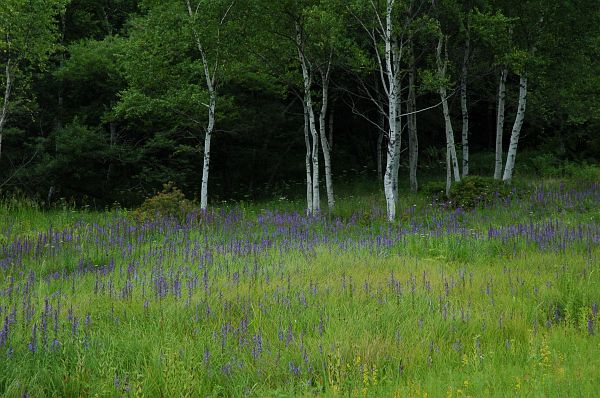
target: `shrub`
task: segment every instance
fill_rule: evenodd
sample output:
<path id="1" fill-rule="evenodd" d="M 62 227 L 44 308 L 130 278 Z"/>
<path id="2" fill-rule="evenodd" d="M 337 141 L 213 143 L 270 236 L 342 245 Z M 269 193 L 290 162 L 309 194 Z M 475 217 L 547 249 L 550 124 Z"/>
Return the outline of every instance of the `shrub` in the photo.
<path id="1" fill-rule="evenodd" d="M 450 190 L 449 198 L 456 207 L 471 208 L 491 202 L 496 198 L 503 198 L 511 195 L 511 186 L 503 182 L 490 177 L 472 176 L 464 177 L 460 182 L 453 184 Z"/>
<path id="2" fill-rule="evenodd" d="M 445 198 L 446 185 L 445 181 L 429 181 L 421 185 L 420 191 L 424 193 L 427 197 L 439 199 L 440 198 Z"/>
<path id="3" fill-rule="evenodd" d="M 189 213 L 195 209 L 194 203 L 186 199 L 182 191 L 177 188 L 172 182 L 163 185 L 163 190 L 151 197 L 146 199 L 142 205 L 132 213 L 133 217 L 139 221 L 144 221 L 160 217 L 175 217 L 183 221 Z"/>
<path id="4" fill-rule="evenodd" d="M 574 162 L 570 162 L 565 164 L 564 169 L 564 175 L 570 180 L 575 183 L 600 183 L 600 167 L 595 165 L 572 163 Z"/>
<path id="5" fill-rule="evenodd" d="M 529 162 L 534 173 L 539 176 L 550 177 L 560 177 L 562 173 L 561 160 L 551 153 L 540 153 L 529 157 L 528 163 Z"/>

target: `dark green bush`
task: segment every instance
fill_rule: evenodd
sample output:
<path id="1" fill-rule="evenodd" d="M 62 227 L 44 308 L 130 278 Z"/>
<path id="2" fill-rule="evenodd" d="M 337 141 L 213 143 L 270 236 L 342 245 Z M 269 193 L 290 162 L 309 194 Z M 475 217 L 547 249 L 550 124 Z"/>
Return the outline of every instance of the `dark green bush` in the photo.
<path id="1" fill-rule="evenodd" d="M 490 177 L 472 176 L 464 177 L 460 182 L 453 184 L 450 190 L 449 198 L 454 206 L 464 208 L 472 208 L 489 203 L 495 199 L 508 197 L 512 191 L 512 186 L 503 182 Z"/>
<path id="2" fill-rule="evenodd" d="M 183 192 L 176 187 L 172 182 L 163 185 L 163 190 L 151 197 L 146 199 L 140 207 L 132 212 L 133 217 L 139 221 L 144 221 L 160 217 L 165 217 L 170 216 L 178 218 L 180 220 L 184 220 L 187 215 L 195 209 L 194 203 L 184 197 Z"/>
<path id="3" fill-rule="evenodd" d="M 445 199 L 446 184 L 445 181 L 429 181 L 421 185 L 420 190 L 423 193 L 428 197 L 433 198 L 440 198 Z"/>
<path id="4" fill-rule="evenodd" d="M 560 177 L 562 174 L 562 163 L 560 159 L 552 153 L 540 153 L 530 157 L 526 163 L 530 164 L 532 170 L 536 175 L 546 177 Z"/>
<path id="5" fill-rule="evenodd" d="M 574 183 L 600 183 L 600 166 L 587 164 L 583 163 L 584 164 L 569 162 L 564 165 L 564 177 Z"/>

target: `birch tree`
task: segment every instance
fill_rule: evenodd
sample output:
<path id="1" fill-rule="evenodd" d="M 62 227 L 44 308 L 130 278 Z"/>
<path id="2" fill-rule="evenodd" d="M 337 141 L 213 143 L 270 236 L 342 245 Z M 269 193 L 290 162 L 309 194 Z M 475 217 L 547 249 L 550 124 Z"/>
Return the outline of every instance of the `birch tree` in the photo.
<path id="1" fill-rule="evenodd" d="M 307 106 L 309 123 L 312 138 L 313 158 L 312 166 L 313 170 L 313 210 L 318 212 L 320 208 L 316 201 L 319 190 L 318 150 L 320 146 L 323 157 L 325 177 L 325 184 L 329 211 L 333 211 L 335 204 L 332 164 L 332 144 L 333 114 L 330 108 L 331 79 L 336 60 L 346 51 L 347 40 L 343 34 L 345 27 L 346 13 L 341 1 L 335 0 L 308 0 L 296 4 L 297 19 L 295 24 L 296 30 L 296 44 L 298 48 L 303 77 L 305 102 L 311 101 L 318 111 Z M 313 100 L 311 91 L 314 86 L 320 88 L 320 106 Z M 311 119 L 313 117 L 315 126 L 313 131 Z"/>
<path id="2" fill-rule="evenodd" d="M 240 29 L 240 21 L 236 19 L 237 4 L 235 0 L 178 0 L 162 1 L 150 0 L 143 3 L 147 14 L 135 21 L 130 40 L 130 48 L 125 60 L 125 72 L 130 88 L 122 94 L 120 104 L 116 107 L 127 114 L 141 114 L 155 111 L 159 108 L 183 118 L 203 132 L 200 207 L 205 211 L 208 205 L 208 189 L 211 158 L 211 145 L 217 119 L 219 88 L 228 77 L 226 72 L 232 72 L 236 52 L 240 48 L 233 42 L 236 36 L 234 32 Z M 148 82 L 143 68 L 155 69 L 158 80 Z"/>
<path id="3" fill-rule="evenodd" d="M 401 63 L 402 51 L 401 40 L 394 24 L 394 0 L 387 0 L 385 11 L 385 26 L 379 13 L 377 17 L 380 23 L 380 35 L 383 40 L 385 48 L 384 53 L 384 60 L 377 56 L 384 89 L 388 97 L 388 120 L 389 128 L 386 167 L 384 177 L 384 191 L 386 199 L 388 221 L 393 221 L 396 215 L 398 171 L 401 141 L 401 123 L 400 116 L 401 92 L 400 88 L 401 78 Z"/>
<path id="4" fill-rule="evenodd" d="M 312 200 L 307 200 L 309 214 L 315 214 L 320 212 L 319 162 L 319 131 L 317 128 L 314 110 L 313 106 L 312 89 L 313 72 L 306 56 L 306 45 L 305 34 L 299 21 L 295 21 L 296 37 L 296 44 L 302 73 L 303 87 L 303 103 L 305 119 L 305 124 L 310 132 L 311 140 L 306 141 L 307 145 L 307 151 L 310 146 L 311 168 L 312 172 L 310 180 L 307 179 L 307 186 L 311 183 Z"/>
<path id="5" fill-rule="evenodd" d="M 369 93 L 365 85 L 363 85 L 369 97 L 378 108 L 381 113 L 386 115 L 388 128 L 386 132 L 387 138 L 386 158 L 383 185 L 386 202 L 386 212 L 388 221 L 394 221 L 396 214 L 396 208 L 398 197 L 397 185 L 398 179 L 397 175 L 400 158 L 401 134 L 401 81 L 404 72 L 401 67 L 402 57 L 404 51 L 406 26 L 399 26 L 401 1 L 391 0 L 386 0 L 381 8 L 376 2 L 360 2 L 355 4 L 352 13 L 370 40 L 375 57 L 375 65 L 381 84 L 381 92 L 386 101 L 382 105 L 375 97 Z"/>
<path id="6" fill-rule="evenodd" d="M 374 87 L 382 87 L 373 94 L 363 79 L 358 79 L 363 98 L 368 98 L 384 118 L 387 123 L 384 135 L 387 140 L 385 168 L 383 174 L 383 185 L 386 202 L 386 210 L 388 221 L 394 221 L 398 199 L 398 173 L 400 162 L 401 149 L 402 118 L 407 117 L 407 124 L 412 132 L 409 136 L 409 147 L 412 141 L 412 157 L 418 154 L 416 143 L 416 109 L 414 81 L 409 79 L 409 90 L 413 89 L 406 104 L 406 113 L 402 110 L 403 101 L 402 82 L 407 74 L 406 64 L 412 62 L 408 51 L 413 43 L 414 36 L 419 30 L 431 28 L 428 19 L 419 20 L 421 15 L 426 14 L 425 10 L 431 3 L 418 0 L 388 0 L 381 2 L 358 0 L 349 7 L 354 18 L 369 40 L 371 46 L 370 51 L 373 55 L 375 72 L 381 82 Z M 363 113 L 353 110 L 379 129 L 386 123 L 372 120 Z M 413 157 L 412 169 L 416 178 L 416 157 Z M 379 101 L 379 92 L 384 101 Z"/>
<path id="7" fill-rule="evenodd" d="M 497 107 L 496 129 L 495 152 L 495 162 L 494 177 L 496 180 L 500 180 L 502 176 L 503 162 L 503 134 L 505 118 L 506 87 L 506 83 L 508 75 L 508 67 L 504 64 L 501 68 L 500 77 L 500 81 L 498 86 Z"/>
<path id="8" fill-rule="evenodd" d="M 511 133 L 511 137 L 504 169 L 502 180 L 506 182 L 512 179 L 515 166 L 517 151 L 522 128 L 524 122 L 527 105 L 530 68 L 536 63 L 536 47 L 543 30 L 544 20 L 544 16 L 547 10 L 546 3 L 542 1 L 532 1 L 526 4 L 519 4 L 517 8 L 510 0 L 505 6 L 512 12 L 518 10 L 519 18 L 514 18 L 515 24 L 514 33 L 511 29 L 513 44 L 509 57 L 512 68 L 519 77 L 519 90 L 517 110 Z"/>
<path id="9" fill-rule="evenodd" d="M 504 15 L 501 11 L 492 9 L 484 12 L 477 10 L 471 13 L 471 25 L 473 33 L 478 39 L 480 46 L 486 51 L 488 70 L 493 74 L 499 76 L 496 96 L 495 150 L 494 177 L 497 181 L 502 178 L 503 166 L 503 136 L 505 121 L 506 96 L 507 90 L 506 86 L 509 73 L 509 65 L 513 62 L 511 58 L 511 41 L 513 20 Z"/>
<path id="10" fill-rule="evenodd" d="M 518 106 L 514 124 L 512 129 L 510 143 L 503 175 L 503 181 L 511 181 L 514 169 L 517 151 L 520 135 L 524 121 L 527 102 L 528 78 L 526 70 L 519 76 L 519 89 Z"/>
<path id="11" fill-rule="evenodd" d="M 201 209 L 206 210 L 208 202 L 208 183 L 210 164 L 211 140 L 215 125 L 215 116 L 217 101 L 217 90 L 218 80 L 224 66 L 221 57 L 221 32 L 227 20 L 229 12 L 235 4 L 235 0 L 230 1 L 220 4 L 212 18 L 217 18 L 210 21 L 206 21 L 207 9 L 215 6 L 207 1 L 198 1 L 186 0 L 187 11 L 190 18 L 191 25 L 195 43 L 201 59 L 203 71 L 209 98 L 208 109 L 208 122 L 205 130 L 203 164 L 200 201 L 201 199 Z M 207 44 L 212 47 L 213 52 L 212 61 L 212 70 L 209 64 L 209 58 L 205 48 Z M 208 35 L 202 35 L 201 28 L 206 29 L 207 24 L 211 32 L 209 34 L 210 38 L 205 37 Z M 212 38 L 212 43 L 206 42 Z"/>
<path id="12" fill-rule="evenodd" d="M 451 120 L 448 102 L 448 95 L 446 87 L 448 78 L 447 73 L 449 58 L 448 60 L 447 36 L 440 34 L 438 39 L 438 43 L 436 49 L 436 55 L 437 75 L 439 87 L 438 91 L 442 105 L 442 109 L 445 125 L 446 147 L 446 167 L 447 171 L 446 184 L 446 194 L 449 194 L 453 176 L 456 182 L 460 181 L 460 172 L 457 155 L 454 137 L 454 133 Z"/>

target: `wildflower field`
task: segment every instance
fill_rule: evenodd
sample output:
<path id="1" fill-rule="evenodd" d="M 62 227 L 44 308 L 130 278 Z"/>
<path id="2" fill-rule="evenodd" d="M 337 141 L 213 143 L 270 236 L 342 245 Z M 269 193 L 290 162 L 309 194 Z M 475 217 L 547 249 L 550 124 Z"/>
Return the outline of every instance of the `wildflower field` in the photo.
<path id="1" fill-rule="evenodd" d="M 0 209 L 0 395 L 11 397 L 144 396 L 148 397 L 203 396 L 239 397 L 338 396 L 342 397 L 597 396 L 600 386 L 600 184 L 554 185 L 467 210 L 413 195 L 402 200 L 399 220 L 393 224 L 385 223 L 380 199 L 367 196 L 341 202 L 339 214 L 308 217 L 293 203 L 264 206 L 216 208 L 206 213 L 191 212 L 184 218 L 158 218 L 139 224 L 124 210 L 103 212 L 64 210 L 43 211 L 24 204 L 5 202 Z"/>

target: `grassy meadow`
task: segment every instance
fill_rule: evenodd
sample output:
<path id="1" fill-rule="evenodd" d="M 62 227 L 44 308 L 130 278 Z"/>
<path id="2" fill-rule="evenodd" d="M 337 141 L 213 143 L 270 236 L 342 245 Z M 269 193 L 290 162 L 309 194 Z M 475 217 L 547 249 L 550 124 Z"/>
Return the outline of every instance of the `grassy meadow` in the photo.
<path id="1" fill-rule="evenodd" d="M 469 210 L 419 195 L 403 195 L 398 222 L 384 223 L 384 205 L 380 194 L 355 193 L 340 199 L 336 213 L 313 217 L 304 216 L 301 203 L 282 200 L 269 203 L 226 205 L 203 214 L 192 210 L 183 217 L 156 217 L 138 223 L 129 211 L 119 209 L 102 212 L 69 209 L 42 210 L 33 203 L 7 200 L 0 205 L 0 395 L 11 397 L 208 397 L 290 397 L 294 396 L 357 397 L 597 396 L 600 384 L 600 184 L 587 182 L 563 184 L 556 180 Z"/>

